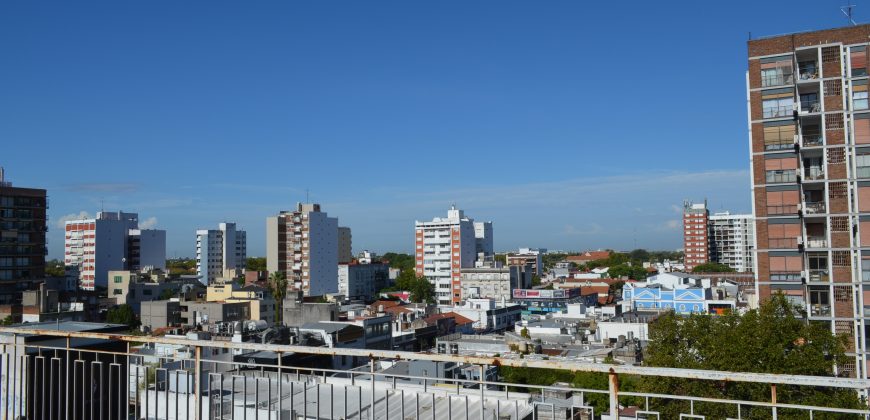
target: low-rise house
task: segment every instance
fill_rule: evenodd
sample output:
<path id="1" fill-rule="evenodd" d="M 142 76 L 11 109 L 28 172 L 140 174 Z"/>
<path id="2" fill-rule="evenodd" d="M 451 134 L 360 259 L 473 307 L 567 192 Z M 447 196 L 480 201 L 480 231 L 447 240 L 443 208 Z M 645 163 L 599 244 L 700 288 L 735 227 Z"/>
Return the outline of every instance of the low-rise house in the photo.
<path id="1" fill-rule="evenodd" d="M 587 291 L 587 288 L 574 287 L 576 288 L 544 289 L 516 289 L 513 291 L 512 302 L 524 307 L 523 316 L 527 317 L 531 315 L 545 315 L 551 313 L 560 313 L 567 310 L 568 305 L 580 303 L 588 307 L 593 307 L 597 305 L 599 294 L 599 290 L 591 290 Z M 605 292 L 608 286 L 604 286 Z"/>
<path id="2" fill-rule="evenodd" d="M 194 297 L 203 287 L 197 279 L 170 279 L 164 271 L 147 269 L 142 271 L 135 271 L 121 270 L 108 272 L 108 297 L 114 299 L 117 305 L 130 305 L 136 314 L 140 314 L 140 304 L 145 301 L 162 300 L 182 296 L 188 298 Z"/>
<path id="3" fill-rule="evenodd" d="M 512 329 L 514 324 L 521 319 L 523 306 L 507 303 L 498 303 L 492 299 L 468 299 L 463 302 L 463 305 L 447 308 L 441 312 L 451 311 L 471 320 L 474 322 L 473 326 L 476 331 L 481 332 L 497 332 Z"/>
<path id="4" fill-rule="evenodd" d="M 208 286 L 206 300 L 210 302 L 225 302 L 230 303 L 245 302 L 249 303 L 250 313 L 250 319 L 266 321 L 269 326 L 275 324 L 276 302 L 270 291 L 263 287 L 255 285 L 248 285 L 241 288 L 236 282 L 230 281 L 218 281 Z"/>
<path id="5" fill-rule="evenodd" d="M 142 327 L 152 331 L 172 327 L 180 326 L 182 322 L 181 303 L 176 299 L 171 300 L 165 300 L 142 302 L 140 308 L 140 320 Z"/>
<path id="6" fill-rule="evenodd" d="M 286 326 L 297 327 L 310 322 L 325 321 L 335 321 L 339 320 L 339 305 L 334 302 L 324 302 L 316 297 L 304 297 L 302 291 L 296 291 L 289 295 L 284 299 L 283 312 L 283 324 Z"/>

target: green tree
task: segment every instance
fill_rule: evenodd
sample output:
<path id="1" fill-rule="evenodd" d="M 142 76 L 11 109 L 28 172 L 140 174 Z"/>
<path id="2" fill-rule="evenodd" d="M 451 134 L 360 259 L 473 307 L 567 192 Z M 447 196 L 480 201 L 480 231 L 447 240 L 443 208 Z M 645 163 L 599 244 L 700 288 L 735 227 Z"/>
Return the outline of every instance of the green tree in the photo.
<path id="1" fill-rule="evenodd" d="M 507 255 L 505 254 L 496 254 L 494 257 L 494 261 L 499 262 L 500 262 L 505 265 L 507 265 Z"/>
<path id="2" fill-rule="evenodd" d="M 538 275 L 536 274 L 532 276 L 531 283 L 532 286 L 540 286 L 541 284 L 541 277 Z"/>
<path id="3" fill-rule="evenodd" d="M 781 293 L 763 303 L 759 309 L 750 311 L 742 316 L 732 313 L 717 317 L 703 315 L 679 316 L 671 312 L 662 315 L 650 326 L 650 339 L 644 363 L 651 366 L 818 376 L 831 376 L 836 362 L 847 359 L 844 353 L 845 337 L 832 335 L 828 327 L 807 322 L 795 316 L 796 310 Z M 771 394 L 768 384 L 690 380 L 662 377 L 644 379 L 644 390 L 649 392 L 742 400 L 767 400 Z M 778 401 L 785 403 L 858 408 L 862 403 L 854 391 L 825 388 L 781 386 L 777 389 Z M 696 403 L 695 412 L 713 418 L 736 417 L 736 408 L 720 405 Z M 662 410 L 662 418 L 677 418 L 679 413 L 689 409 L 688 404 L 680 401 L 657 401 L 657 410 Z M 770 410 L 744 407 L 743 419 L 769 418 Z M 803 418 L 785 409 L 779 412 L 780 419 Z M 820 412 L 815 418 L 850 418 L 838 416 L 825 417 Z"/>
<path id="4" fill-rule="evenodd" d="M 637 265 L 631 265 L 625 263 L 609 267 L 608 274 L 611 278 L 618 278 L 627 277 L 634 280 L 644 280 L 648 275 L 647 270 L 641 266 Z"/>
<path id="5" fill-rule="evenodd" d="M 650 260 L 651 254 L 647 250 L 643 249 L 635 249 L 630 252 L 629 255 L 630 260 L 635 261 L 646 262 Z"/>
<path id="6" fill-rule="evenodd" d="M 524 327 L 521 331 L 521 336 L 527 339 L 530 339 L 530 333 L 528 329 L 529 328 Z"/>
<path id="7" fill-rule="evenodd" d="M 14 324 L 13 323 L 13 319 L 11 315 L 7 316 L 1 320 L 0 321 L 0 325 L 6 326 Z"/>
<path id="8" fill-rule="evenodd" d="M 403 271 L 408 270 L 414 270 L 416 264 L 414 256 L 408 254 L 400 253 L 389 252 L 381 256 L 381 262 L 388 263 L 391 268 L 395 268 L 399 269 Z"/>
<path id="9" fill-rule="evenodd" d="M 625 283 L 624 281 L 617 281 L 610 284 L 608 293 L 612 296 L 622 296 L 622 290 Z"/>
<path id="10" fill-rule="evenodd" d="M 724 264 L 710 262 L 695 266 L 692 271 L 694 273 L 707 273 L 730 272 L 734 272 L 735 270 L 729 266 Z"/>
<path id="11" fill-rule="evenodd" d="M 131 306 L 127 304 L 122 304 L 108 310 L 106 316 L 106 320 L 108 323 L 128 325 L 132 330 L 140 324 Z"/>
<path id="12" fill-rule="evenodd" d="M 275 313 L 276 325 L 282 325 L 283 319 L 283 307 L 284 301 L 287 291 L 288 282 L 284 273 L 280 271 L 277 271 L 270 274 L 268 284 L 271 293 L 276 300 Z"/>
<path id="13" fill-rule="evenodd" d="M 51 260 L 46 262 L 45 275 L 48 277 L 65 277 L 65 270 L 64 263 L 56 259 Z"/>
<path id="14" fill-rule="evenodd" d="M 160 300 L 167 300 L 175 296 L 176 291 L 171 289 L 164 289 L 161 293 L 158 298 Z"/>
<path id="15" fill-rule="evenodd" d="M 412 302 L 423 303 L 435 303 L 436 299 L 435 286 L 425 277 L 416 277 L 412 284 L 411 288 L 407 289 L 410 291 L 410 299 Z"/>
<path id="16" fill-rule="evenodd" d="M 266 257 L 250 257 L 246 259 L 246 270 L 251 271 L 267 271 L 266 264 Z"/>
<path id="17" fill-rule="evenodd" d="M 188 258 L 179 258 L 177 259 L 168 259 L 166 264 L 168 272 L 171 276 L 175 276 L 196 274 L 196 260 Z"/>

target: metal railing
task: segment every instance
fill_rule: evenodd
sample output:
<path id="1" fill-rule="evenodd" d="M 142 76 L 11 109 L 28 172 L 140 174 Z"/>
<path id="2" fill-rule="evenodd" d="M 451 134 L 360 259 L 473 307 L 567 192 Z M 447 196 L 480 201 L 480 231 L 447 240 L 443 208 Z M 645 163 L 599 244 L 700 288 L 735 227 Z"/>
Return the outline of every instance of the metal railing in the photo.
<path id="1" fill-rule="evenodd" d="M 802 136 L 802 143 L 804 147 L 810 147 L 819 146 L 823 144 L 823 139 L 821 134 L 816 134 L 804 133 Z"/>
<path id="2" fill-rule="evenodd" d="M 804 180 L 820 180 L 825 178 L 824 168 L 819 166 L 806 166 L 804 169 Z"/>
<path id="3" fill-rule="evenodd" d="M 797 170 L 770 170 L 765 172 L 765 177 L 766 183 L 789 183 L 796 182 L 797 176 Z"/>
<path id="4" fill-rule="evenodd" d="M 824 214 L 826 211 L 826 203 L 823 201 L 819 202 L 808 202 L 804 203 L 804 213 L 809 215 L 816 214 Z"/>
<path id="5" fill-rule="evenodd" d="M 829 270 L 825 269 L 810 269 L 809 272 L 809 276 L 808 281 L 813 282 L 829 282 L 830 277 L 829 274 Z"/>
<path id="6" fill-rule="evenodd" d="M 823 236 L 807 236 L 806 246 L 809 248 L 827 248 L 828 244 L 827 238 Z"/>
<path id="7" fill-rule="evenodd" d="M 0 327 L 0 408 L 3 418 L 196 419 L 282 419 L 286 418 L 373 419 L 519 419 L 593 418 L 607 412 L 611 419 L 619 418 L 620 405 L 635 404 L 642 411 L 654 413 L 670 402 L 686 407 L 680 417 L 696 418 L 704 414 L 702 406 L 727 407 L 738 419 L 753 415 L 777 417 L 777 413 L 798 412 L 811 417 L 825 413 L 866 417 L 870 410 L 805 405 L 777 401 L 777 387 L 807 387 L 864 391 L 870 388 L 870 381 L 860 379 L 645 367 L 534 358 L 510 358 L 419 353 L 383 350 L 351 349 L 194 340 L 174 338 Z M 620 390 L 620 376 L 646 377 L 753 384 L 770 389 L 770 401 L 749 401 L 691 395 L 674 395 Z M 495 366 L 550 369 L 603 374 L 608 378 L 607 389 L 578 388 L 565 384 L 542 386 L 488 380 Z M 460 375 L 408 374 L 408 370 L 376 370 L 376 363 L 442 362 Z M 338 360 L 357 358 L 370 363 L 354 369 L 327 369 L 315 360 L 297 358 L 299 365 L 286 364 L 289 359 L 300 355 Z M 151 345 L 174 349 L 170 352 L 144 352 L 139 345 Z"/>

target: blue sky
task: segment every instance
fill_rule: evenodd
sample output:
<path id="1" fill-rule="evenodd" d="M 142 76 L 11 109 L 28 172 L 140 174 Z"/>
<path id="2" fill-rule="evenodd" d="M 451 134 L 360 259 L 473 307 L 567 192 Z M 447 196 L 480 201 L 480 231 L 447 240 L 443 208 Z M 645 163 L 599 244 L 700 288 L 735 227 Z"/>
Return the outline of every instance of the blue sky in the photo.
<path id="1" fill-rule="evenodd" d="M 617 248 L 675 249 L 681 246 L 679 207 L 684 199 L 707 199 L 714 210 L 750 211 L 745 93 L 746 43 L 749 31 L 756 36 L 843 26 L 839 3 L 825 0 L 791 2 L 623 2 L 619 4 L 564 1 L 322 2 L 137 1 L 75 2 L 8 1 L 0 3 L 0 162 L 15 185 L 47 188 L 50 196 L 49 257 L 62 255 L 62 233 L 57 227 L 64 219 L 105 209 L 139 212 L 148 225 L 168 230 L 169 256 L 193 256 L 195 230 L 234 220 L 248 231 L 249 255 L 264 255 L 265 217 L 309 197 L 353 230 L 355 249 L 412 251 L 413 222 L 443 214 L 453 201 L 475 219 L 494 221 L 496 249 L 535 246 L 554 249 Z M 870 5 L 859 2 L 854 16 L 860 22 L 870 11 Z"/>

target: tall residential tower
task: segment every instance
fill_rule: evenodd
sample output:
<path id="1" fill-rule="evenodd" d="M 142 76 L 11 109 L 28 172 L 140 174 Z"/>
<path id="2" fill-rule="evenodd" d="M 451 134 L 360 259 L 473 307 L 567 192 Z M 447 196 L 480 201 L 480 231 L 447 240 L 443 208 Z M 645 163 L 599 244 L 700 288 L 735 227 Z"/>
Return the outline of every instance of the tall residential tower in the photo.
<path id="1" fill-rule="evenodd" d="M 238 230 L 235 223 L 220 223 L 217 229 L 196 230 L 196 258 L 197 276 L 200 282 L 206 285 L 212 284 L 218 278 L 226 277 L 231 278 L 239 275 L 246 265 L 246 231 Z"/>
<path id="2" fill-rule="evenodd" d="M 338 220 L 322 212 L 319 204 L 308 204 L 298 203 L 295 211 L 282 211 L 278 215 L 267 218 L 266 232 L 267 236 L 267 268 L 270 273 L 281 272 L 286 276 L 289 285 L 303 291 L 306 295 L 315 296 L 338 292 L 338 253 L 339 249 Z"/>
<path id="3" fill-rule="evenodd" d="M 476 224 L 473 219 L 466 217 L 463 211 L 452 205 L 446 218 L 436 217 L 432 221 L 415 223 L 415 236 L 416 272 L 418 276 L 426 276 L 435 286 L 438 303 L 446 305 L 461 302 L 461 268 L 474 268 L 478 251 L 484 252 L 488 249 L 491 255 L 492 245 L 492 226 L 490 222 Z"/>
<path id="4" fill-rule="evenodd" d="M 28 290 L 33 285 L 33 281 L 44 278 L 45 272 L 46 238 L 47 225 L 46 220 L 47 199 L 45 189 L 13 187 L 11 182 L 5 181 L 3 168 L 0 166 L 0 304 L 10 304 L 19 299 L 21 290 Z"/>
<path id="5" fill-rule="evenodd" d="M 847 354 L 852 357 L 838 365 L 838 374 L 867 379 L 870 323 L 865 318 L 865 305 L 870 304 L 870 108 L 868 104 L 868 49 L 870 38 L 870 24 L 835 29 L 755 39 L 748 42 L 748 101 L 753 203 L 756 220 L 756 289 L 761 300 L 780 292 L 805 309 L 810 320 L 826 326 L 833 333 L 850 336 Z"/>

